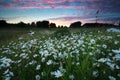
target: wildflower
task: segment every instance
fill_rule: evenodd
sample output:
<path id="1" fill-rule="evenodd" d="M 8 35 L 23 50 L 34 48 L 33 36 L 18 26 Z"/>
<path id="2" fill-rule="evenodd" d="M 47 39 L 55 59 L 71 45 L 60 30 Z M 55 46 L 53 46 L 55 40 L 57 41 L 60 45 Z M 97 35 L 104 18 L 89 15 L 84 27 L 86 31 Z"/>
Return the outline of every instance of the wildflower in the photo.
<path id="1" fill-rule="evenodd" d="M 78 40 L 79 45 L 82 45 L 84 41 L 80 40 Z"/>
<path id="2" fill-rule="evenodd" d="M 115 60 L 120 60 L 120 54 L 116 54 L 113 58 Z"/>
<path id="3" fill-rule="evenodd" d="M 119 77 L 120 77 L 120 73 L 116 75 L 118 76 Z"/>
<path id="4" fill-rule="evenodd" d="M 80 65 L 79 61 L 78 63 L 77 61 L 76 65 Z"/>
<path id="5" fill-rule="evenodd" d="M 108 76 L 109 79 L 111 80 L 115 80 L 117 79 L 112 76 Z"/>
<path id="6" fill-rule="evenodd" d="M 106 30 L 108 31 L 106 32 L 120 32 L 120 30 L 116 28 L 110 28 Z"/>
<path id="7" fill-rule="evenodd" d="M 40 69 L 40 65 L 37 65 L 36 68 L 36 70 L 39 70 Z"/>
<path id="8" fill-rule="evenodd" d="M 65 44 L 61 43 L 63 44 L 61 44 L 62 48 L 65 48 Z"/>
<path id="9" fill-rule="evenodd" d="M 19 63 L 23 60 L 18 60 L 17 63 Z"/>
<path id="10" fill-rule="evenodd" d="M 5 80 L 10 80 L 12 76 L 14 76 L 13 72 L 12 72 L 8 69 L 3 73 L 5 76 Z"/>
<path id="11" fill-rule="evenodd" d="M 27 45 L 25 44 L 23 45 L 22 45 L 21 49 L 22 47 L 22 49 L 27 47 Z"/>
<path id="12" fill-rule="evenodd" d="M 93 71 L 93 76 L 97 77 L 97 75 L 98 71 Z"/>
<path id="13" fill-rule="evenodd" d="M 9 74 L 10 76 L 14 76 L 13 72 L 9 72 Z"/>
<path id="14" fill-rule="evenodd" d="M 38 75 L 35 76 L 36 80 L 40 80 L 40 76 Z"/>
<path id="15" fill-rule="evenodd" d="M 28 54 L 24 54 L 26 55 L 22 56 L 23 59 L 27 58 L 25 59 L 27 59 Z"/>
<path id="16" fill-rule="evenodd" d="M 45 58 L 44 57 L 40 60 L 43 62 L 45 62 Z"/>
<path id="17" fill-rule="evenodd" d="M 5 77 L 5 80 L 10 80 L 12 78 L 8 76 L 9 77 Z"/>
<path id="18" fill-rule="evenodd" d="M 57 59 L 57 55 L 53 55 L 54 59 L 56 60 Z"/>
<path id="19" fill-rule="evenodd" d="M 36 54 L 34 54 L 33 57 L 35 58 L 39 55 Z"/>
<path id="20" fill-rule="evenodd" d="M 113 50 L 111 51 L 117 54 L 119 54 L 120 52 L 120 50 Z"/>
<path id="21" fill-rule="evenodd" d="M 4 51 L 3 52 L 3 53 L 10 54 L 14 53 L 9 49 Z"/>
<path id="22" fill-rule="evenodd" d="M 115 69 L 120 69 L 118 65 L 108 62 L 106 63 L 112 70 Z"/>
<path id="23" fill-rule="evenodd" d="M 63 73 L 67 72 L 66 71 L 63 67 L 62 64 L 59 68 L 59 70 Z"/>
<path id="24" fill-rule="evenodd" d="M 52 60 L 48 60 L 47 65 L 53 64 L 52 63 L 53 61 Z"/>
<path id="25" fill-rule="evenodd" d="M 117 45 L 119 42 L 120 41 L 116 41 L 113 43 Z"/>
<path id="26" fill-rule="evenodd" d="M 107 45 L 103 44 L 102 46 L 105 50 L 107 47 Z"/>
<path id="27" fill-rule="evenodd" d="M 41 75 L 44 76 L 45 76 L 45 72 L 41 72 Z"/>
<path id="28" fill-rule="evenodd" d="M 44 56 L 47 57 L 49 56 L 49 53 L 46 49 L 43 53 Z"/>
<path id="29" fill-rule="evenodd" d="M 106 58 L 101 58 L 97 61 L 99 62 L 103 62 L 102 63 L 106 62 Z"/>
<path id="30" fill-rule="evenodd" d="M 29 32 L 31 33 L 27 33 L 32 36 L 32 35 L 36 33 L 32 31 Z"/>
<path id="31" fill-rule="evenodd" d="M 55 77 L 58 78 L 63 76 L 62 72 L 61 72 L 58 70 L 54 72 Z"/>
<path id="32" fill-rule="evenodd" d="M 29 65 L 31 65 L 36 63 L 38 62 L 34 60 L 30 62 L 29 61 Z"/>
<path id="33" fill-rule="evenodd" d="M 54 72 L 50 72 L 52 76 L 53 74 L 54 76 Z"/>
<path id="34" fill-rule="evenodd" d="M 8 69 L 2 74 L 5 74 L 9 73 L 9 69 Z"/>
<path id="35" fill-rule="evenodd" d="M 90 51 L 89 55 L 93 55 L 92 51 L 91 53 Z"/>
<path id="36" fill-rule="evenodd" d="M 21 53 L 23 54 L 20 54 L 20 58 L 21 57 L 25 56 L 25 53 Z"/>
<path id="37" fill-rule="evenodd" d="M 4 57 L 1 59 L 0 60 L 3 64 L 1 65 L 0 66 L 7 67 L 9 67 L 11 62 L 13 61 L 9 58 Z"/>
<path id="38" fill-rule="evenodd" d="M 69 79 L 73 80 L 74 79 L 74 75 L 69 75 Z"/>
<path id="39" fill-rule="evenodd" d="M 20 40 L 24 38 L 22 37 L 17 38 Z"/>
<path id="40" fill-rule="evenodd" d="M 90 40 L 91 44 L 95 44 L 95 40 L 93 39 Z"/>

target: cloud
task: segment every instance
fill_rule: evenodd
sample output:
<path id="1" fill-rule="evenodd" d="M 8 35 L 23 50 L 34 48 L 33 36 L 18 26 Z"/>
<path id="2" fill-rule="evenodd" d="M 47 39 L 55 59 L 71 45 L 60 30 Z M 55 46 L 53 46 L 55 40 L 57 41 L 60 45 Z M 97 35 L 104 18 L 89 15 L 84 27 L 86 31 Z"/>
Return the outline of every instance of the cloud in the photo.
<path id="1" fill-rule="evenodd" d="M 0 10 L 5 9 L 29 9 L 33 8 L 32 9 L 36 8 L 41 9 L 57 9 L 61 8 L 62 9 L 66 9 L 66 10 L 68 9 L 75 10 L 77 14 L 78 15 L 73 16 L 69 16 L 54 18 L 53 18 L 49 20 L 53 20 L 56 21 L 54 20 L 69 21 L 67 20 L 71 21 L 78 20 L 83 20 L 83 22 L 86 21 L 94 21 L 95 19 L 97 9 L 98 10 L 100 10 L 99 15 L 98 13 L 97 17 L 98 15 L 101 20 L 109 20 L 107 19 L 118 20 L 120 18 L 120 7 L 119 9 L 120 1 L 118 0 L 0 0 Z M 65 12 L 60 12 L 63 13 Z M 116 19 L 117 17 L 118 19 Z"/>
<path id="2" fill-rule="evenodd" d="M 67 21 L 70 25 L 70 23 L 76 21 L 81 21 L 83 24 L 86 23 L 94 22 L 92 23 L 96 22 L 96 16 L 95 15 L 91 15 L 87 14 L 89 15 L 83 15 L 79 16 L 77 15 L 73 16 L 69 16 L 54 18 L 49 19 L 47 20 L 54 21 L 63 21 L 65 23 L 66 22 L 67 24 Z M 120 15 L 118 14 L 105 14 L 103 15 L 99 15 L 97 19 L 99 23 L 100 22 L 104 22 L 102 23 L 109 22 L 107 23 L 114 22 L 118 22 L 120 19 Z"/>
<path id="3" fill-rule="evenodd" d="M 26 7 L 26 10 L 28 6 L 28 10 L 30 8 L 43 8 L 41 9 L 46 8 L 70 8 L 79 9 L 83 8 L 87 10 L 94 10 L 99 9 L 103 10 L 103 12 L 107 11 L 116 12 L 120 12 L 119 8 L 120 2 L 119 0 L 108 0 L 110 1 L 106 0 L 1 0 L 0 3 L 0 8 L 6 8 L 17 7 L 22 8 Z"/>

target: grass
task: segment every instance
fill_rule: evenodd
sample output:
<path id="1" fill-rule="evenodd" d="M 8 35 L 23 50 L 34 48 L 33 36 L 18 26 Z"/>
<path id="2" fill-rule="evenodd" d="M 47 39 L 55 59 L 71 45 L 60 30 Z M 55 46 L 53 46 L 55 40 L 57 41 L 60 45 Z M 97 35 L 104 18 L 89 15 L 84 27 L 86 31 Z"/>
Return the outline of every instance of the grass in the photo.
<path id="1" fill-rule="evenodd" d="M 5 45 L 6 45 L 12 41 L 14 41 L 18 40 L 19 37 L 22 36 L 26 38 L 30 38 L 31 36 L 30 37 L 28 33 L 30 33 L 30 31 L 34 31 L 38 32 L 37 36 L 38 34 L 43 35 L 44 34 L 45 36 L 47 32 L 48 34 L 50 30 L 50 32 L 54 31 L 54 28 L 53 30 L 51 29 L 46 29 L 32 28 L 33 29 L 29 28 L 3 28 L 1 29 L 0 30 L 0 46 Z"/>
<path id="2" fill-rule="evenodd" d="M 119 33 L 113 33 L 107 32 L 103 29 L 98 30 L 96 29 L 88 29 L 90 30 L 82 29 L 81 30 L 75 29 L 69 29 L 70 32 L 67 36 L 66 34 L 62 36 L 62 38 L 54 36 L 55 33 L 56 35 L 56 29 L 45 29 L 39 30 L 35 29 L 31 31 L 30 32 L 30 29 L 26 30 L 17 30 L 22 32 L 16 33 L 17 37 L 14 38 L 3 46 L 4 45 L 3 43 L 1 47 L 0 50 L 0 80 L 8 79 L 15 80 L 29 80 L 27 79 L 34 80 L 119 80 L 120 76 L 120 56 L 118 52 L 120 51 L 120 40 Z M 3 37 L 4 42 L 7 38 Z M 3 35 L 7 37 L 7 34 Z M 13 35 L 13 33 L 10 34 Z"/>

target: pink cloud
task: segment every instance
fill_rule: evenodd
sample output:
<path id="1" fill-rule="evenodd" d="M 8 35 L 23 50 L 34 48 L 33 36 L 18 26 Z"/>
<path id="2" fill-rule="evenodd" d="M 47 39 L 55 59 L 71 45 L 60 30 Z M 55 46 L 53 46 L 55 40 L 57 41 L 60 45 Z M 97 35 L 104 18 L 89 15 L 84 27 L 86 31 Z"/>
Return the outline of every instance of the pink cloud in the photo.
<path id="1" fill-rule="evenodd" d="M 73 0 L 65 0 L 68 2 L 73 2 Z"/>
<path id="2" fill-rule="evenodd" d="M 36 8 L 44 9 L 47 8 L 51 8 L 48 6 L 34 6 L 36 7 L 30 6 L 23 6 L 20 8 L 25 9 Z"/>
<path id="3" fill-rule="evenodd" d="M 119 4 L 117 3 L 119 3 L 118 1 L 120 0 L 114 0 L 116 1 L 112 0 L 108 1 L 102 0 L 10 0 L 12 1 L 8 3 L 7 1 L 1 1 L 1 5 L 0 7 L 3 8 L 7 8 L 11 7 L 10 8 L 14 7 L 14 9 L 16 8 L 20 8 L 24 9 L 23 8 L 27 9 L 32 8 L 38 8 L 42 9 L 49 8 L 55 9 L 53 8 L 60 8 L 69 9 L 67 8 L 75 9 L 79 12 L 81 11 L 79 10 L 84 10 L 89 12 L 91 11 L 95 11 L 99 9 L 103 10 L 107 12 L 109 8 L 110 12 L 112 10 L 117 12 L 120 10 L 118 10 L 119 8 L 118 7 L 116 8 L 112 8 L 115 6 L 115 7 L 118 5 L 108 5 L 108 4 L 113 3 Z M 106 2 L 106 3 L 104 6 L 103 3 L 104 3 Z"/>
<path id="4" fill-rule="evenodd" d="M 84 6 L 78 5 L 80 6 L 70 5 L 66 5 L 67 3 L 72 4 L 76 1 L 78 0 L 11 0 L 13 1 L 5 6 L 8 7 L 16 7 L 23 8 L 23 7 L 27 9 L 28 7 L 28 9 L 31 8 L 43 8 L 41 9 L 46 8 L 54 8 L 52 9 L 57 8 L 73 8 L 78 9 L 85 8 L 83 9 L 87 8 L 83 5 Z M 90 0 L 83 0 L 85 1 L 89 1 Z M 82 0 L 80 0 L 82 1 L 84 1 Z M 97 0 L 93 0 L 95 1 Z"/>
<path id="5" fill-rule="evenodd" d="M 5 5 L 7 6 L 6 7 L 10 8 L 14 6 L 13 4 L 9 3 Z"/>
<path id="6" fill-rule="evenodd" d="M 18 1 L 16 0 L 12 1 L 15 2 L 15 3 L 20 5 L 24 3 L 23 1 L 19 1 L 19 0 Z"/>
<path id="7" fill-rule="evenodd" d="M 74 0 L 42 0 L 41 2 L 48 4 L 52 4 L 61 3 L 68 2 L 72 2 Z"/>

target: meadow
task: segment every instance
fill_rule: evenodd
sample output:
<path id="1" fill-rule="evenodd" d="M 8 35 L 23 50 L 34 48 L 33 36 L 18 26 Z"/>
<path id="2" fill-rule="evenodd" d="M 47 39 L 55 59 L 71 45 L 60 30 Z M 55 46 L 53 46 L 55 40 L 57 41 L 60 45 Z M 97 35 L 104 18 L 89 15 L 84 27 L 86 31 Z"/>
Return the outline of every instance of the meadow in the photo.
<path id="1" fill-rule="evenodd" d="M 16 29 L 0 30 L 0 80 L 119 80 L 120 78 L 120 33 L 118 32 L 109 32 L 108 33 L 106 29 L 57 29 L 42 29 L 35 28 L 31 29 Z"/>

